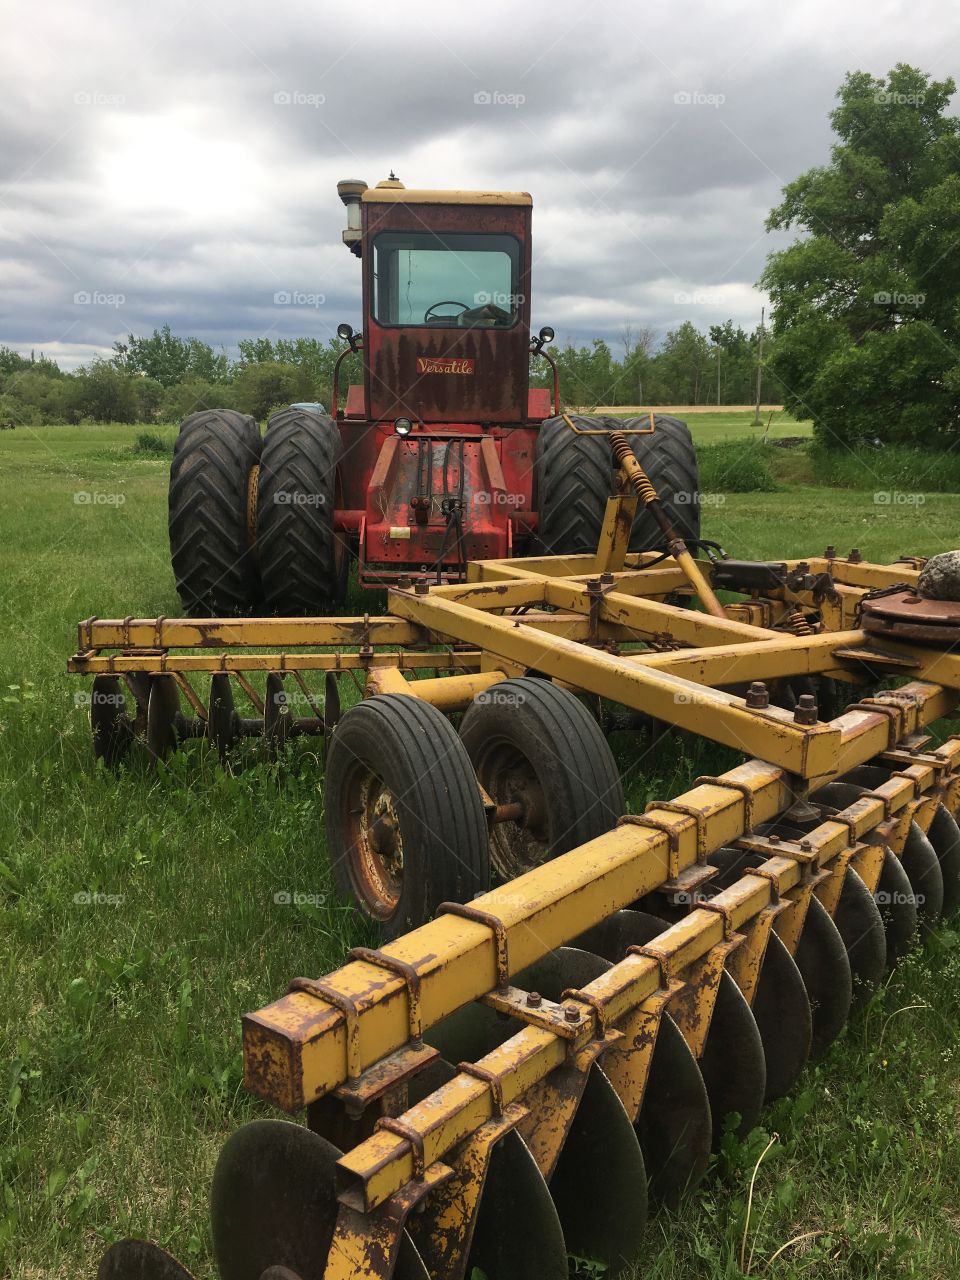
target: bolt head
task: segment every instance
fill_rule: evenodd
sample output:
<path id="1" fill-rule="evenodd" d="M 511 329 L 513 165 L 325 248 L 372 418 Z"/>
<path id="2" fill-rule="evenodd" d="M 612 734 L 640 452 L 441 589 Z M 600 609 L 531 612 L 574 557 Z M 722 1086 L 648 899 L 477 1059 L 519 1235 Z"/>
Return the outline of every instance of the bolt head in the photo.
<path id="1" fill-rule="evenodd" d="M 575 1007 L 569 1006 L 565 1006 L 564 1013 L 565 1021 L 570 1024 L 577 1023 L 580 1019 L 580 1013 Z"/>
<path id="2" fill-rule="evenodd" d="M 538 992 L 532 991 L 526 995 L 526 1003 L 528 1007 L 535 1008 L 540 1007 L 542 1003 L 542 997 Z"/>

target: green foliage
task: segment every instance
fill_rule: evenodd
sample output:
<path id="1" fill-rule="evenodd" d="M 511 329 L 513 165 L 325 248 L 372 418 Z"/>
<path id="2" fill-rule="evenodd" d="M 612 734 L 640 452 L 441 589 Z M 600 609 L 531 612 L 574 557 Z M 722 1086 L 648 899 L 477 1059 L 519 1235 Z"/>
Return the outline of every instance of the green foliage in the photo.
<path id="1" fill-rule="evenodd" d="M 308 367 L 270 361 L 246 365 L 239 370 L 232 383 L 233 400 L 238 409 L 260 420 L 266 419 L 276 405 L 288 405 L 293 402 L 308 400 L 313 397 L 313 379 Z"/>
<path id="2" fill-rule="evenodd" d="M 69 407 L 68 412 L 72 420 L 89 419 L 99 422 L 122 422 L 131 423 L 137 420 L 138 399 L 134 378 L 121 372 L 110 361 L 96 359 L 89 367 L 80 370 L 75 378 L 70 381 Z"/>
<path id="3" fill-rule="evenodd" d="M 194 337 L 182 339 L 173 334 L 168 323 L 145 338 L 129 335 L 127 341 L 114 343 L 115 354 L 113 362 L 119 368 L 127 372 L 144 375 L 169 388 L 190 379 L 212 382 L 225 380 L 227 372 L 227 357 L 225 351 L 217 353 L 206 343 Z"/>
<path id="4" fill-rule="evenodd" d="M 783 384 L 786 407 L 799 416 L 813 418 L 817 434 L 824 440 L 847 443 L 871 437 L 943 446 L 954 442 L 960 429 L 960 306 L 960 261 L 954 249 L 960 227 L 960 119 L 945 114 L 955 87 L 953 80 L 936 81 L 915 69 L 899 63 L 884 81 L 862 72 L 850 73 L 838 92 L 839 105 L 830 116 L 837 139 L 828 165 L 807 171 L 784 189 L 782 202 L 768 217 L 770 229 L 799 228 L 804 236 L 784 251 L 771 254 L 760 282 L 770 293 L 774 308 L 772 370 Z"/>
<path id="5" fill-rule="evenodd" d="M 954 453 L 936 452 L 907 445 L 888 445 L 878 449 L 863 445 L 853 448 L 831 449 L 819 441 L 810 449 L 809 458 L 815 477 L 837 488 L 889 491 L 900 494 L 953 493 L 960 491 L 960 456 Z"/>
<path id="6" fill-rule="evenodd" d="M 154 458 L 171 458 L 173 450 L 174 440 L 155 432 L 139 432 L 135 440 L 132 451 L 136 456 Z"/>
<path id="7" fill-rule="evenodd" d="M 730 493 L 775 492 L 779 487 L 771 471 L 773 446 L 751 441 L 736 442 L 732 441 L 698 448 L 701 495 L 720 495 Z"/>

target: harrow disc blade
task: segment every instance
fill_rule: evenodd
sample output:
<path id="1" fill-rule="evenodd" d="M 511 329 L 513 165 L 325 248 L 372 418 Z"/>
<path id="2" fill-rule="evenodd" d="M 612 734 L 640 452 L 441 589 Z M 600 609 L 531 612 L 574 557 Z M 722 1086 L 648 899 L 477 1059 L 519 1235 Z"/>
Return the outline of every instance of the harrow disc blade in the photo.
<path id="1" fill-rule="evenodd" d="M 956 831 L 956 844 L 949 824 L 956 825 L 943 805 L 938 805 L 928 833 L 924 833 L 916 822 L 911 823 L 900 859 L 915 894 L 919 925 L 929 931 L 951 907 L 947 901 L 960 891 L 960 831 Z M 893 770 L 868 765 L 855 768 L 845 775 L 845 781 L 872 789 L 891 778 Z"/>
<path id="2" fill-rule="evenodd" d="M 664 1013 L 658 1031 L 641 1108 L 634 1126 L 641 1145 L 651 1197 L 672 1207 L 703 1178 L 709 1162 L 712 1134 L 710 1102 L 700 1069 L 680 1030 L 668 1013 Z M 622 959 L 630 945 L 641 945 L 663 929 L 661 923 L 638 912 L 626 910 L 615 913 L 576 940 L 577 945 L 614 963 Z"/>
<path id="3" fill-rule="evenodd" d="M 761 1113 L 766 1085 L 766 1068 L 763 1047 L 757 1025 L 750 1008 L 732 977 L 725 971 L 721 976 L 703 1051 L 698 1064 L 710 1106 L 712 1142 L 715 1147 L 720 1138 L 724 1120 L 731 1112 L 741 1116 L 738 1132 L 743 1135 L 753 1128 Z M 625 945 L 645 945 L 670 926 L 668 922 L 647 912 L 629 911 L 616 914 L 626 918 L 616 942 Z M 611 946 L 610 954 L 622 959 L 623 951 L 614 949 L 612 938 L 608 941 L 598 934 L 599 949 Z M 700 1155 L 695 1157 L 694 1168 L 699 1167 Z M 594 931 L 590 931 L 584 938 L 594 939 Z"/>
<path id="4" fill-rule="evenodd" d="M 192 1274 L 164 1250 L 149 1242 L 135 1239 L 126 1239 L 113 1244 L 103 1256 L 97 1271 L 97 1280 L 193 1280 Z"/>
<path id="5" fill-rule="evenodd" d="M 118 677 L 102 674 L 95 677 L 91 692 L 91 728 L 95 758 L 102 759 L 109 768 L 116 768 L 127 754 L 132 744 L 134 736 L 134 722 L 127 714 L 123 686 Z"/>
<path id="6" fill-rule="evenodd" d="M 290 721 L 289 710 L 285 699 L 283 678 L 279 673 L 271 672 L 266 677 L 264 700 L 263 734 L 264 748 L 267 758 L 273 760 L 280 754 L 287 740 Z"/>
<path id="7" fill-rule="evenodd" d="M 617 1094 L 598 1065 L 594 1064 L 549 1185 L 569 1253 L 606 1264 L 605 1275 L 616 1276 L 640 1251 L 647 1214 L 647 1178 L 638 1139 Z"/>
<path id="8" fill-rule="evenodd" d="M 218 752 L 221 762 L 225 761 L 229 752 L 239 739 L 239 721 L 236 713 L 230 676 L 222 672 L 216 672 L 211 679 L 211 693 L 207 725 L 207 731 L 210 742 Z"/>
<path id="9" fill-rule="evenodd" d="M 885 851 L 883 866 L 877 886 L 875 897 L 886 934 L 886 964 L 889 969 L 915 944 L 918 925 L 917 902 L 911 882 L 901 861 L 889 849 Z M 815 794 L 817 801 L 825 805 L 843 808 L 853 803 L 863 795 L 865 788 L 844 782 L 836 782 L 827 785 Z"/>
<path id="10" fill-rule="evenodd" d="M 493 1148 L 476 1215 L 472 1240 L 463 1274 L 468 1279 L 478 1273 L 492 1280 L 525 1280 L 534 1275 L 545 1280 L 567 1280 L 569 1270 L 567 1249 L 557 1211 L 546 1183 L 528 1147 L 515 1129 L 505 1134 Z M 409 1105 L 414 1105 L 456 1076 L 456 1069 L 441 1057 L 411 1079 L 409 1086 Z M 410 1225 L 415 1241 L 419 1244 L 418 1220 L 415 1215 Z"/>
<path id="11" fill-rule="evenodd" d="M 305 1127 L 284 1121 L 258 1120 L 239 1128 L 224 1145 L 215 1169 L 211 1191 L 211 1215 L 214 1249 L 221 1280 L 258 1280 L 267 1268 L 285 1267 L 303 1280 L 323 1277 L 339 1208 L 335 1192 L 335 1164 L 341 1153 L 336 1147 Z M 397 1280 L 426 1280 L 426 1272 L 409 1238 L 404 1233 L 394 1274 Z"/>
<path id="12" fill-rule="evenodd" d="M 804 983 L 811 1009 L 812 1023 L 811 1058 L 817 1058 L 823 1055 L 840 1033 L 849 1018 L 853 996 L 853 979 L 850 961 L 838 928 L 829 914 L 816 897 L 811 896 L 803 929 L 799 938 L 794 958 Z"/>
<path id="13" fill-rule="evenodd" d="M 812 1036 L 812 1023 L 810 1007 L 805 987 L 797 965 L 777 935 L 771 932 L 758 979 L 752 1009 L 763 1046 L 766 1065 L 766 1084 L 764 1100 L 769 1102 L 785 1095 L 797 1080 L 809 1056 Z"/>
<path id="14" fill-rule="evenodd" d="M 638 1138 L 612 1086 L 595 1063 L 590 1070 L 583 1093 L 548 1184 L 568 1252 L 604 1262 L 612 1274 L 639 1249 L 647 1212 L 646 1172 Z M 460 1010 L 429 1031 L 426 1037 L 449 1061 L 476 1060 L 521 1029 L 521 1022 L 503 1018 L 486 1007 L 475 1004 Z M 598 956 L 570 946 L 551 952 L 513 978 L 516 985 L 557 1001 L 565 989 L 581 987 L 609 969 L 609 962 Z"/>
<path id="15" fill-rule="evenodd" d="M 176 680 L 170 675 L 156 675 L 151 677 L 148 700 L 146 740 L 150 758 L 153 763 L 165 758 L 177 749 L 177 722 L 180 711 L 180 699 Z"/>
<path id="16" fill-rule="evenodd" d="M 849 1015 L 852 997 L 852 978 L 850 962 L 837 929 L 828 913 L 812 895 L 793 959 L 800 974 L 807 997 L 811 1021 L 810 1056 L 819 1056 L 831 1044 L 845 1024 Z M 728 847 L 711 854 L 711 863 L 718 867 L 717 885 L 723 889 L 764 860 L 762 855 Z"/>
<path id="17" fill-rule="evenodd" d="M 885 928 L 876 900 L 854 867 L 847 865 L 833 918 L 849 960 L 852 977 L 852 1008 L 857 1009 L 865 1006 L 885 975 L 887 959 L 887 941 Z M 802 838 L 804 831 L 788 824 L 777 823 L 757 829 L 761 832 L 773 831 L 790 840 Z M 822 820 L 819 816 L 810 826 Z"/>
<path id="18" fill-rule="evenodd" d="M 479 1207 L 473 1241 L 464 1276 L 471 1277 L 478 1273 L 492 1280 L 526 1280 L 533 1275 L 548 1280 L 567 1280 L 569 1269 L 567 1248 L 556 1207 L 536 1162 L 519 1134 L 512 1130 L 494 1147 Z"/>
<path id="19" fill-rule="evenodd" d="M 760 1033 L 751 1009 L 733 978 L 725 972 L 720 982 L 709 1030 L 699 1064 L 711 1106 L 714 1148 L 718 1147 L 726 1118 L 734 1114 L 741 1116 L 735 1132 L 744 1137 L 759 1121 L 766 1092 L 766 1061 Z"/>
<path id="20" fill-rule="evenodd" d="M 944 895 L 943 908 L 945 915 L 953 913 L 960 905 L 960 827 L 953 816 L 944 805 L 940 804 L 937 808 L 927 833 L 939 861 L 944 885 Z"/>

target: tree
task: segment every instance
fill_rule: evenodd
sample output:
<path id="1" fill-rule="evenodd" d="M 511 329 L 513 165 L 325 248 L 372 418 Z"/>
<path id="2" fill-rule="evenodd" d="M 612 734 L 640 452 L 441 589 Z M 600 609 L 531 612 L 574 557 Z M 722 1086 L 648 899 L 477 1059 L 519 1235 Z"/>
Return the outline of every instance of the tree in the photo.
<path id="1" fill-rule="evenodd" d="M 147 339 L 130 334 L 126 342 L 115 342 L 113 363 L 122 371 L 148 376 L 165 387 L 172 387 L 190 378 L 213 382 L 225 380 L 227 373 L 227 358 L 225 352 L 215 353 L 209 345 L 194 337 L 182 339 L 173 334 L 168 324 L 153 332 Z"/>
<path id="2" fill-rule="evenodd" d="M 848 74 L 838 93 L 839 105 L 829 116 L 837 137 L 828 165 L 808 171 L 786 187 L 767 224 L 770 229 L 799 228 L 806 235 L 785 250 L 771 254 L 760 282 L 772 296 L 774 347 L 769 366 L 782 384 L 786 407 L 800 417 L 812 417 L 820 438 L 851 443 L 868 436 L 926 444 L 951 442 L 960 432 L 960 306 L 960 257 L 954 249 L 960 234 L 960 120 L 945 114 L 955 87 L 953 80 L 934 81 L 917 69 L 899 63 L 884 81 L 862 72 Z"/>
<path id="3" fill-rule="evenodd" d="M 71 392 L 71 404 L 72 416 L 91 419 L 95 421 L 131 423 L 137 420 L 138 402 L 135 386 L 136 379 L 118 370 L 112 362 L 98 358 L 89 367 L 81 369 L 72 381 Z"/>

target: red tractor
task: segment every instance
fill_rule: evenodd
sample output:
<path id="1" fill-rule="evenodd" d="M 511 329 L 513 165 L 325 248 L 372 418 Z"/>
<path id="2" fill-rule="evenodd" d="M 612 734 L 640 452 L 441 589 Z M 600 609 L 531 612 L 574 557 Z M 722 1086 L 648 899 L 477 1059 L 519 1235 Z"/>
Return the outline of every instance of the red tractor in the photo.
<path id="1" fill-rule="evenodd" d="M 545 348 L 555 335 L 547 326 L 530 338 L 531 199 L 527 193 L 409 190 L 392 176 L 371 189 L 358 180 L 337 184 L 349 221 L 342 239 L 362 263 L 363 334 L 342 323 L 337 333 L 346 344 L 336 366 L 331 410 L 294 406 L 272 415 L 263 439 L 255 419 L 232 410 L 203 410 L 182 423 L 171 470 L 169 524 L 172 561 L 182 604 L 193 615 L 212 616 L 266 610 L 286 615 L 318 614 L 345 596 L 350 559 L 356 555 L 361 585 L 378 588 L 403 578 L 454 581 L 464 578 L 470 560 L 504 558 L 534 549 L 569 554 L 594 550 L 616 470 L 607 437 L 609 430 L 623 430 L 682 537 L 694 544 L 700 535 L 696 459 L 687 425 L 674 418 L 650 414 L 631 420 L 561 414 L 557 368 Z M 352 351 L 362 352 L 363 384 L 350 386 L 342 405 L 337 386 L 341 361 Z M 649 512 L 641 510 L 634 526 L 632 550 L 657 548 L 663 537 Z M 530 385 L 530 356 L 545 357 L 553 371 L 552 389 Z"/>

